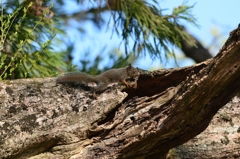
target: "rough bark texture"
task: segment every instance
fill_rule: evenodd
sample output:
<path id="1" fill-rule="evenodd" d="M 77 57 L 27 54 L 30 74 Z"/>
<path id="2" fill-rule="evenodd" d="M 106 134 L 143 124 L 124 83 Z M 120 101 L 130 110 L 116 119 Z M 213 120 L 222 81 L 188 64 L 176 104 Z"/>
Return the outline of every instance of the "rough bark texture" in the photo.
<path id="1" fill-rule="evenodd" d="M 180 69 L 166 70 L 161 70 L 150 73 L 143 70 L 138 81 L 138 89 L 128 88 L 122 92 L 114 86 L 110 87 L 95 100 L 91 99 L 91 92 L 88 87 L 78 85 L 74 86 L 56 85 L 55 78 L 34 79 L 7 81 L 1 82 L 0 93 L 0 153 L 2 158 L 69 158 L 73 159 L 80 158 L 147 158 L 151 159 L 160 158 L 164 158 L 170 149 L 180 145 L 202 132 L 208 125 L 217 111 L 229 101 L 239 91 L 240 81 L 240 28 L 236 28 L 232 33 L 224 46 L 216 57 L 202 63 L 193 66 Z"/>
<path id="2" fill-rule="evenodd" d="M 178 147 L 171 150 L 168 154 L 169 158 L 180 159 L 201 158 L 203 159 L 216 158 L 240 158 L 240 120 L 239 115 L 240 117 L 240 94 L 238 93 L 233 99 L 222 108 L 218 112 L 213 119 L 206 130 L 186 143 Z"/>

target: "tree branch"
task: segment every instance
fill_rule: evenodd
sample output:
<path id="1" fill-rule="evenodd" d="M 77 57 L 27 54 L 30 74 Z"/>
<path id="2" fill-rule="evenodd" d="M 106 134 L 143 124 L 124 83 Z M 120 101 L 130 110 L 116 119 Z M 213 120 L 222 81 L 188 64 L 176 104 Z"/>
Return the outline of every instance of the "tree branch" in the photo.
<path id="1" fill-rule="evenodd" d="M 231 33 L 229 38 L 217 56 L 205 62 L 189 67 L 179 69 L 165 70 L 160 70 L 150 73 L 143 70 L 138 81 L 138 89 L 129 88 L 123 89 L 124 93 L 112 86 L 99 96 L 97 100 L 90 99 L 91 93 L 88 87 L 76 85 L 71 87 L 62 85 L 56 85 L 55 78 L 18 80 L 1 82 L 0 101 L 0 154 L 5 158 L 25 158 L 29 157 L 40 158 L 46 158 L 50 157 L 61 158 L 145 158 L 153 158 L 165 157 L 169 149 L 177 146 L 187 141 L 203 131 L 208 125 L 212 118 L 220 108 L 226 104 L 239 90 L 240 81 L 240 44 L 240 26 Z"/>
<path id="2" fill-rule="evenodd" d="M 212 56 L 207 49 L 202 46 L 202 45 L 194 36 L 187 32 L 187 31 L 182 25 L 183 30 L 187 35 L 191 36 L 193 40 L 193 44 L 191 44 L 185 40 L 183 39 L 180 40 L 181 46 L 182 46 L 181 49 L 187 57 L 191 58 L 197 63 L 199 63 L 211 58 L 212 58 Z"/>

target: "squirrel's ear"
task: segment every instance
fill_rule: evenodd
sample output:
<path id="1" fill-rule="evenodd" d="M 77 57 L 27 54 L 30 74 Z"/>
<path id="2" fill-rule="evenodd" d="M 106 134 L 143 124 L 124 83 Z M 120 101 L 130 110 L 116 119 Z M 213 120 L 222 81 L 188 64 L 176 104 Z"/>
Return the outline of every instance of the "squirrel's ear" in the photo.
<path id="1" fill-rule="evenodd" d="M 129 63 L 128 66 L 130 68 L 133 66 Z"/>

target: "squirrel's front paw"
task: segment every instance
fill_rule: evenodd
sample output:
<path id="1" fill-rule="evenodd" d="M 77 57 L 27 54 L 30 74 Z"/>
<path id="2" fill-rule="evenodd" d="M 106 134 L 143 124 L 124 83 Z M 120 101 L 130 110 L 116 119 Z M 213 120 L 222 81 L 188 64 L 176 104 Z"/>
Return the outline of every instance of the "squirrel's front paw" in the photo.
<path id="1" fill-rule="evenodd" d="M 135 89 L 137 88 L 137 83 L 131 84 L 132 83 L 128 83 L 127 87 L 131 87 Z"/>
<path id="2" fill-rule="evenodd" d="M 134 90 L 135 89 L 137 88 L 137 84 L 136 82 L 133 86 Z"/>
<path id="3" fill-rule="evenodd" d="M 130 83 L 126 82 L 125 84 L 127 88 L 128 87 L 129 89 L 129 87 L 133 87 L 132 86 Z"/>

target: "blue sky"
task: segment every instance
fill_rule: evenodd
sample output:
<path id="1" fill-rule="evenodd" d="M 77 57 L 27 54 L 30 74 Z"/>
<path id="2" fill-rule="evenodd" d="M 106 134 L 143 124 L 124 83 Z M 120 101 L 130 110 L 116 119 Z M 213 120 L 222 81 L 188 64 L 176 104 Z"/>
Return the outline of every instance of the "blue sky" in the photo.
<path id="1" fill-rule="evenodd" d="M 192 34 L 198 39 L 208 48 L 217 43 L 213 43 L 213 38 L 216 34 L 221 35 L 217 38 L 220 39 L 214 49 L 211 50 L 214 56 L 224 43 L 224 40 L 226 40 L 230 32 L 237 27 L 240 22 L 240 16 L 239 18 L 240 8 L 240 0 L 233 0 L 229 1 L 223 0 L 202 0 L 196 1 L 190 0 L 186 4 L 191 5 L 196 4 L 192 10 L 192 14 L 197 18 L 197 22 L 200 27 L 198 28 L 195 26 L 185 23 L 184 24 L 188 31 Z M 76 63 L 79 59 L 79 53 L 77 50 L 87 50 L 92 53 L 103 56 L 108 53 L 115 48 L 118 47 L 121 41 L 121 38 L 114 34 L 111 38 L 112 29 L 105 26 L 100 31 L 94 27 L 91 23 L 85 23 L 88 32 L 86 37 L 77 37 L 76 41 L 80 40 L 77 49 L 76 47 Z M 153 70 L 162 67 L 168 68 L 172 67 L 176 67 L 174 60 L 164 61 L 162 62 L 158 60 L 153 61 L 147 56 L 142 56 L 134 65 L 141 68 Z M 164 14 L 171 13 L 173 8 L 177 7 L 183 3 L 183 0 L 159 0 L 159 4 L 162 9 L 169 9 L 163 12 Z M 194 64 L 192 60 L 184 58 L 184 55 L 180 53 L 180 50 L 176 49 L 177 55 L 181 60 L 178 61 L 178 65 L 181 67 Z M 101 50 L 103 46 L 107 46 L 105 50 Z M 123 45 L 119 48 L 124 52 Z M 107 59 L 103 63 L 108 63 Z"/>
<path id="2" fill-rule="evenodd" d="M 197 1 L 188 1 L 187 5 L 188 4 L 195 4 L 194 8 L 192 10 L 193 16 L 194 14 L 197 19 L 197 23 L 200 25 L 200 29 L 190 25 L 186 25 L 189 31 L 201 40 L 207 43 L 211 41 L 208 38 L 210 33 L 210 29 L 214 27 L 219 28 L 219 30 L 228 35 L 228 33 L 237 27 L 240 22 L 240 17 L 238 16 L 240 12 L 240 1 L 238 0 L 233 0 L 229 1 L 223 0 L 201 0 Z M 181 0 L 163 0 L 161 5 L 167 8 L 172 8 L 173 6 L 181 4 Z"/>

